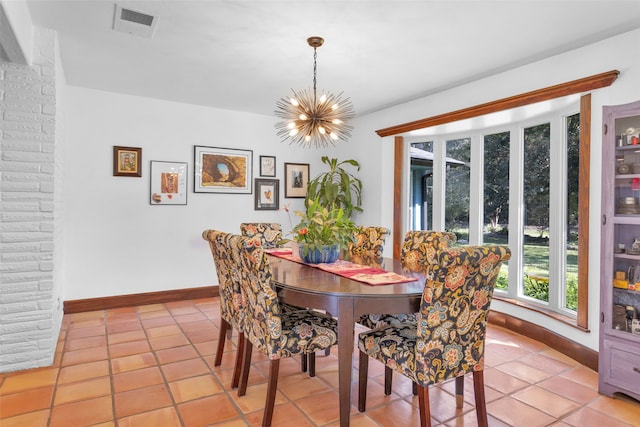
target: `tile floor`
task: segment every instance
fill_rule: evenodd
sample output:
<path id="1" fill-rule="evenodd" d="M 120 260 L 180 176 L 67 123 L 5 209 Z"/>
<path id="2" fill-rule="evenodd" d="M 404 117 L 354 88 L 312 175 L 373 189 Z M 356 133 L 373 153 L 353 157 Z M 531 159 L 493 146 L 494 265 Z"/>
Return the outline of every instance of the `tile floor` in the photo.
<path id="1" fill-rule="evenodd" d="M 65 315 L 54 364 L 50 367 L 0 374 L 0 423 L 1 427 L 76 426 L 260 426 L 266 389 L 267 360 L 255 352 L 246 396 L 239 398 L 230 387 L 236 340 L 227 341 L 222 366 L 213 368 L 213 360 L 218 334 L 218 299 L 213 298 Z M 611 399 L 597 394 L 597 373 L 540 343 L 492 325 L 488 329 L 485 380 L 490 426 L 640 426 L 640 404 L 623 399 Z M 273 426 L 338 426 L 337 361 L 334 350 L 330 356 L 318 355 L 315 379 L 300 372 L 299 359 L 281 361 L 279 388 Z M 409 382 L 394 374 L 393 394 L 386 398 L 383 393 L 383 368 L 376 362 L 371 362 L 367 412 L 360 414 L 355 407 L 357 384 L 353 383 L 352 427 L 418 425 L 418 410 Z M 465 383 L 465 406 L 460 411 L 455 408 L 454 386 L 452 382 L 430 389 L 433 426 L 476 426 L 471 380 Z"/>

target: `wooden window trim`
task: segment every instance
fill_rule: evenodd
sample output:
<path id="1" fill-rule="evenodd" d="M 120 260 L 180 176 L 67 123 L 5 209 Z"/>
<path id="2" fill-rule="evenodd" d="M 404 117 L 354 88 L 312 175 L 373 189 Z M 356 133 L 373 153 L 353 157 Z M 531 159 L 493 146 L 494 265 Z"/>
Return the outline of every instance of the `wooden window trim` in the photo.
<path id="1" fill-rule="evenodd" d="M 394 175 L 394 223 L 393 254 L 400 253 L 402 241 L 402 219 L 403 205 L 395 202 L 402 199 L 402 181 L 397 171 L 404 171 L 403 144 L 405 139 L 400 134 L 437 125 L 444 124 L 540 102 L 610 86 L 619 76 L 619 70 L 610 71 L 494 101 L 378 130 L 376 132 L 380 137 L 395 136 Z M 590 154 L 591 96 L 587 93 L 580 98 L 580 133 L 579 214 L 579 232 L 578 283 L 586 285 L 578 287 L 578 303 L 576 325 L 584 330 L 588 330 L 588 285 L 589 211 Z"/>

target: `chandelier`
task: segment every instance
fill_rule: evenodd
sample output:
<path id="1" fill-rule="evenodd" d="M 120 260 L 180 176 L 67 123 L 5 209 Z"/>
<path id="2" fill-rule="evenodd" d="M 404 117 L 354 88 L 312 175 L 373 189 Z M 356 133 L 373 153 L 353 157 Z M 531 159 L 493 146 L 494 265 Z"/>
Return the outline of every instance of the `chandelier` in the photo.
<path id="1" fill-rule="evenodd" d="M 313 91 L 306 90 L 296 91 L 292 89 L 293 96 L 289 98 L 281 98 L 276 104 L 275 115 L 283 121 L 276 123 L 277 135 L 285 142 L 307 146 L 326 147 L 340 140 L 347 141 L 353 128 L 346 123 L 356 115 L 349 98 L 342 98 L 342 92 L 337 95 L 329 93 L 322 93 L 318 98 L 316 91 L 317 57 L 317 48 L 323 45 L 324 39 L 317 36 L 307 38 L 307 42 L 314 50 Z"/>

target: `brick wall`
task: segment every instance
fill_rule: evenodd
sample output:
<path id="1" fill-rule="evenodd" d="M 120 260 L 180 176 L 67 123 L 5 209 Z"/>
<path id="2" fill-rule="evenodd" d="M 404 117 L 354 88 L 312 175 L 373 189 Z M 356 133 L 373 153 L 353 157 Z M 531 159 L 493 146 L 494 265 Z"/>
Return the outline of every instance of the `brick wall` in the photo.
<path id="1" fill-rule="evenodd" d="M 33 64 L 29 67 L 0 61 L 0 262 L 0 372 L 50 365 L 53 360 L 62 317 L 59 284 L 53 282 L 60 275 L 55 275 L 54 255 L 58 242 L 54 235 L 58 204 L 54 196 L 59 192 L 58 171 L 56 164 L 56 39 L 55 32 L 34 28 Z"/>

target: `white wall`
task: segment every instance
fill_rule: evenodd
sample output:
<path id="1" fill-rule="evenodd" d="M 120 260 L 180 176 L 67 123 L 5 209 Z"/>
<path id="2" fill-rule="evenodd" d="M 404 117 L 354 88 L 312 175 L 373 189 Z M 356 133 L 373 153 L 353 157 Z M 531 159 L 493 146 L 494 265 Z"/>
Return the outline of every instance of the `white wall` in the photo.
<path id="1" fill-rule="evenodd" d="M 640 56 L 629 52 L 637 52 L 637 47 L 640 43 L 640 29 L 564 54 L 560 55 L 411 102 L 368 115 L 357 120 L 356 150 L 369 153 L 377 144 L 379 152 L 380 188 L 365 186 L 365 196 L 371 208 L 375 207 L 374 200 L 381 195 L 380 210 L 380 223 L 391 224 L 393 216 L 393 137 L 381 138 L 370 138 L 376 130 L 534 90 L 616 69 L 620 71 L 620 76 L 612 86 L 592 92 L 591 165 L 589 283 L 589 333 L 584 333 L 548 317 L 496 301 L 492 305 L 492 309 L 514 315 L 545 327 L 593 349 L 598 350 L 598 330 L 600 286 L 600 225 L 602 122 L 602 106 L 628 103 L 640 99 Z"/>
<path id="2" fill-rule="evenodd" d="M 276 176 L 280 181 L 280 206 L 287 202 L 295 209 L 302 208 L 302 199 L 284 199 L 284 162 L 311 163 L 310 172 L 312 176 L 320 172 L 320 156 L 332 153 L 314 149 L 305 149 L 281 143 L 276 136 L 273 117 L 256 115 L 116 94 L 75 87 L 68 87 L 68 116 L 65 173 L 64 207 L 65 225 L 64 300 L 71 300 L 206 286 L 218 283 L 208 245 L 201 237 L 201 232 L 209 227 L 239 233 L 239 224 L 244 221 L 279 221 L 285 230 L 289 230 L 289 220 L 285 211 L 254 211 L 254 194 L 193 193 L 193 145 L 247 149 L 253 149 L 254 164 L 253 177 L 259 177 L 259 155 L 276 155 Z M 149 201 L 149 164 L 151 160 L 188 162 L 188 194 L 186 206 L 150 206 Z M 112 177 L 112 151 L 114 145 L 142 147 L 142 178 Z"/>

